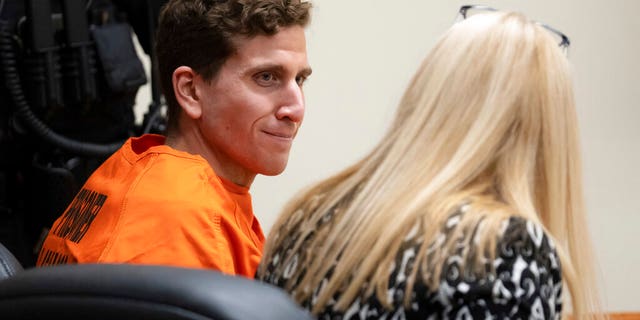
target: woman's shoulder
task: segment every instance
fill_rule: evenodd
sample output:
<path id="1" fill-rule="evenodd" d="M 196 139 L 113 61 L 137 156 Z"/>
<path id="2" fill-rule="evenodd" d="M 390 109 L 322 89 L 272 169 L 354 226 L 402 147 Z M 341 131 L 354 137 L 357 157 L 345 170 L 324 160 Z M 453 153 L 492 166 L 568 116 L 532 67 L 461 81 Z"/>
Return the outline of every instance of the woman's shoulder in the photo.
<path id="1" fill-rule="evenodd" d="M 495 258 L 485 262 L 487 272 L 480 276 L 475 276 L 465 271 L 463 257 L 454 255 L 450 256 L 443 262 L 442 273 L 437 289 L 433 290 L 421 281 L 417 281 L 415 289 L 416 297 L 409 313 L 416 315 L 437 315 L 441 319 L 458 318 L 483 318 L 488 314 L 497 319 L 554 319 L 560 317 L 562 305 L 562 284 L 561 269 L 554 242 L 541 225 L 533 221 L 517 216 L 513 216 L 503 221 L 497 236 Z M 449 221 L 450 225 L 455 223 L 455 219 Z"/>
<path id="2" fill-rule="evenodd" d="M 510 217 L 504 224 L 497 244 L 496 259 L 493 264 L 497 269 L 509 266 L 535 263 L 538 268 L 545 267 L 549 271 L 560 272 L 560 264 L 555 245 L 552 239 L 541 225 L 533 221 L 520 217 Z"/>

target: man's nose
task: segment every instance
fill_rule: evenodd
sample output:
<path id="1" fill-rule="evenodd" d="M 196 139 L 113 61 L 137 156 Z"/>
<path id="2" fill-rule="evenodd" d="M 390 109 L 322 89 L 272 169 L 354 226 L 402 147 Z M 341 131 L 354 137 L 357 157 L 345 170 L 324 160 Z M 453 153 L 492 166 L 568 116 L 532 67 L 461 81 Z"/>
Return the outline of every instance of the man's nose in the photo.
<path id="1" fill-rule="evenodd" d="M 281 119 L 288 118 L 293 122 L 298 123 L 302 122 L 304 116 L 305 106 L 304 96 L 303 91 L 299 84 L 295 81 L 290 81 L 287 86 L 283 88 L 281 104 L 276 113 L 276 118 Z"/>

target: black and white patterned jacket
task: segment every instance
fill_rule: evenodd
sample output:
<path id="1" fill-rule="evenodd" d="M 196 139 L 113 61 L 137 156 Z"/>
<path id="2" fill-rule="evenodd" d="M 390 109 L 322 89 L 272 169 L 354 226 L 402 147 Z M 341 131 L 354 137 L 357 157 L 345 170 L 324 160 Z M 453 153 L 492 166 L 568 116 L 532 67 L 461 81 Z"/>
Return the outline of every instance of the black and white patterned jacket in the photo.
<path id="1" fill-rule="evenodd" d="M 369 296 L 361 295 L 343 312 L 332 310 L 339 292 L 319 315 L 318 319 L 486 319 L 560 319 L 562 304 L 562 287 L 561 268 L 554 244 L 539 225 L 519 217 L 512 217 L 503 224 L 495 260 L 490 262 L 495 269 L 495 273 L 489 273 L 484 277 L 475 279 L 461 274 L 459 267 L 461 257 L 454 255 L 449 257 L 443 267 L 441 281 L 437 290 L 431 290 L 420 280 L 416 281 L 409 306 L 404 306 L 405 289 L 407 278 L 413 267 L 421 242 L 414 236 L 408 236 L 397 255 L 393 270 L 390 272 L 389 285 L 387 297 L 393 306 L 391 310 L 385 309 L 377 298 L 375 292 Z M 281 265 L 282 261 L 279 257 L 291 248 L 283 247 L 275 250 L 270 261 L 262 261 L 266 266 L 266 273 L 260 280 L 282 287 L 294 270 L 305 267 L 296 263 L 298 259 L 291 259 L 288 265 Z M 462 212 L 458 212 L 449 218 L 438 243 L 444 243 L 442 238 L 447 236 L 446 230 L 452 229 L 457 223 Z M 315 295 L 301 304 L 311 310 Z M 275 277 L 274 270 L 285 270 L 280 277 Z M 284 241 L 289 244 L 293 241 Z"/>

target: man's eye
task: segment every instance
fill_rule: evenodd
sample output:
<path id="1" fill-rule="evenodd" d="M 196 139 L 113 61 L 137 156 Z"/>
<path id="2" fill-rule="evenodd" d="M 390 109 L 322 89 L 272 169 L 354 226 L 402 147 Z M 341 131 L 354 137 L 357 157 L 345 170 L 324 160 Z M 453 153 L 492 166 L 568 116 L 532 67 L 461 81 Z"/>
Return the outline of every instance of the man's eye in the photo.
<path id="1" fill-rule="evenodd" d="M 258 84 L 264 86 L 271 85 L 276 79 L 274 74 L 270 72 L 261 72 L 254 77 Z"/>
<path id="2" fill-rule="evenodd" d="M 308 78 L 305 76 L 298 76 L 297 78 L 296 76 L 296 81 L 299 86 L 302 86 L 306 80 Z"/>

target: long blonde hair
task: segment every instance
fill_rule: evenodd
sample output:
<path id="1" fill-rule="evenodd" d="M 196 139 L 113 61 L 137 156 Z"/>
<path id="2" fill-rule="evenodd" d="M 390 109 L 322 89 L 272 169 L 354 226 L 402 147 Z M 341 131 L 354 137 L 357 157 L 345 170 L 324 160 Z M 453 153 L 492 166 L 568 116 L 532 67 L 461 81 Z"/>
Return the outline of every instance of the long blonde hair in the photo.
<path id="1" fill-rule="evenodd" d="M 569 288 L 574 316 L 584 318 L 598 310 L 598 301 L 583 202 L 580 154 L 573 91 L 567 59 L 545 29 L 518 13 L 498 12 L 474 16 L 451 27 L 424 60 L 400 102 L 395 120 L 386 135 L 372 151 L 356 164 L 310 188 L 288 204 L 274 226 L 265 246 L 264 261 L 269 261 L 275 249 L 281 247 L 286 239 L 294 239 L 293 250 L 278 258 L 284 262 L 300 249 L 311 253 L 297 263 L 306 269 L 300 280 L 293 276 L 285 285 L 298 301 L 307 300 L 332 268 L 330 277 L 314 302 L 313 311 L 319 312 L 338 290 L 342 291 L 335 308 L 343 310 L 360 294 L 363 286 L 370 292 L 375 291 L 380 301 L 385 304 L 390 269 L 403 240 L 412 229 L 417 228 L 424 240 L 416 261 L 420 261 L 409 278 L 406 296 L 410 293 L 417 278 L 422 277 L 433 291 L 437 288 L 443 263 L 452 249 L 452 242 L 425 257 L 426 249 L 453 210 L 464 201 L 470 201 L 471 209 L 462 218 L 455 232 L 462 236 L 482 222 L 482 231 L 475 235 L 481 240 L 463 254 L 469 271 L 480 275 L 484 269 L 476 253 L 486 253 L 490 259 L 495 257 L 496 237 L 501 222 L 510 216 L 520 216 L 543 225 L 554 240 L 561 260 L 563 278 Z M 335 212 L 331 226 L 317 229 L 327 212 Z M 259 268 L 259 275 L 265 275 L 265 262 Z M 302 249 L 301 244 L 310 236 L 310 240 Z"/>

